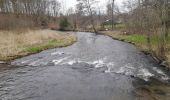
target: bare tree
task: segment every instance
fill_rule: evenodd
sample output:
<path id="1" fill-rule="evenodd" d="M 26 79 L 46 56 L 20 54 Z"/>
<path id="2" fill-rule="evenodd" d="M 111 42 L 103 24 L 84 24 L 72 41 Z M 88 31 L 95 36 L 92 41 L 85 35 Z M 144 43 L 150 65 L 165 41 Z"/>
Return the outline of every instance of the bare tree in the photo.
<path id="1" fill-rule="evenodd" d="M 4 23 L 4 26 L 9 27 L 14 24 L 11 23 L 17 22 L 21 24 L 22 23 L 21 27 L 22 26 L 26 25 L 26 23 L 30 23 L 31 22 L 38 26 L 43 25 L 47 25 L 50 19 L 49 18 L 53 19 L 53 16 L 57 16 L 60 9 L 60 3 L 56 0 L 0 0 L 0 14 L 3 14 L 3 16 L 13 17 L 13 19 L 11 18 L 8 19 L 11 21 L 1 22 L 0 23 L 2 27 Z M 4 21 L 1 17 L 0 21 Z M 20 24 L 15 25 L 16 26 Z M 13 16 L 8 16 L 11 15 Z M 12 24 L 7 24 L 10 23 Z"/>
<path id="2" fill-rule="evenodd" d="M 137 33 L 146 34 L 147 38 L 146 37 L 149 50 L 160 58 L 165 59 L 165 53 L 168 51 L 166 50 L 167 46 L 166 44 L 167 44 L 170 21 L 170 4 L 169 0 L 129 0 L 126 2 L 126 6 L 128 10 L 128 21 L 126 25 L 126 27 L 131 31 L 129 32 Z M 152 42 L 154 37 L 157 37 L 157 46 L 158 48 L 156 49 L 152 47 Z"/>
<path id="3" fill-rule="evenodd" d="M 115 0 L 113 0 L 112 3 L 112 31 L 114 28 L 114 4 Z"/>
<path id="4" fill-rule="evenodd" d="M 53 8 L 51 8 L 53 11 L 53 16 L 58 16 L 61 6 L 61 5 L 58 1 L 54 0 L 51 1 L 51 7 Z"/>
<path id="5" fill-rule="evenodd" d="M 85 13 L 90 17 L 90 21 L 93 29 L 94 31 L 94 32 L 98 33 L 97 32 L 95 24 L 94 16 L 95 12 L 95 4 L 98 2 L 95 0 L 77 0 L 79 3 L 80 5 L 81 3 Z"/>

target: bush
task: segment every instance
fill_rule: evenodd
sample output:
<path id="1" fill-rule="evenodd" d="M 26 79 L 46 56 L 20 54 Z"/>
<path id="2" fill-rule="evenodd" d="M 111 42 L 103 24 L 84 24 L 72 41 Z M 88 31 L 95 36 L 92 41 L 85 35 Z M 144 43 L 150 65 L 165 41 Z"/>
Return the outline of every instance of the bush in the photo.
<path id="1" fill-rule="evenodd" d="M 19 17 L 19 18 L 16 16 L 12 14 L 4 14 L 4 15 L 0 13 L 0 30 L 20 30 L 34 27 L 34 23 L 31 19 L 27 18 L 26 19 L 23 15 L 23 17 Z"/>
<path id="2" fill-rule="evenodd" d="M 67 18 L 64 18 L 60 20 L 60 25 L 59 23 L 60 29 L 61 30 L 67 30 L 70 25 L 70 23 L 69 23 Z"/>

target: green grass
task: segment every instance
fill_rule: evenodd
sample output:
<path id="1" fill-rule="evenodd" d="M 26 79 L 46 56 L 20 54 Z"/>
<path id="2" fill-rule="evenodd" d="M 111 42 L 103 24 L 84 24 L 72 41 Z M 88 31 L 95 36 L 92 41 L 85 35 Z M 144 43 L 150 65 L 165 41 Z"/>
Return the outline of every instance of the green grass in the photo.
<path id="1" fill-rule="evenodd" d="M 121 35 L 120 37 L 124 39 L 124 40 L 128 42 L 132 42 L 138 44 L 147 44 L 147 36 L 146 35 L 138 34 L 132 34 L 128 35 Z M 152 37 L 151 35 L 151 44 L 153 45 L 157 45 L 161 40 L 161 38 L 157 36 L 153 35 Z M 170 44 L 170 37 L 168 37 L 168 42 L 166 43 Z"/>
<path id="2" fill-rule="evenodd" d="M 125 24 L 116 24 L 115 27 L 119 29 L 125 28 L 126 27 Z"/>
<path id="3" fill-rule="evenodd" d="M 148 48 L 146 48 L 147 46 L 147 36 L 142 34 L 127 34 L 117 33 L 110 31 L 106 32 L 108 31 L 104 32 L 102 32 L 103 34 L 108 35 L 114 38 L 115 39 L 127 42 L 132 43 L 138 46 L 143 48 L 144 50 Z M 151 42 L 155 44 L 157 43 L 156 39 L 158 38 L 154 37 L 152 39 L 151 37 Z"/>
<path id="4" fill-rule="evenodd" d="M 122 38 L 126 40 L 124 41 L 131 42 L 138 44 L 144 44 L 142 45 L 147 44 L 147 36 L 146 35 L 136 34 L 132 34 L 130 35 L 122 35 Z M 161 41 L 161 37 L 155 36 L 157 35 L 152 35 L 151 38 L 151 44 L 154 45 L 158 45 Z M 170 44 L 170 37 L 169 35 L 167 43 Z"/>
<path id="5" fill-rule="evenodd" d="M 40 47 L 29 47 L 31 48 L 27 48 L 26 51 L 29 52 L 34 53 L 35 52 L 39 52 L 43 49 Z"/>
<path id="6" fill-rule="evenodd" d="M 135 34 L 131 35 L 126 35 L 122 37 L 126 40 L 124 41 L 131 42 L 141 44 L 145 44 L 146 42 L 146 36 L 142 35 L 138 35 Z"/>
<path id="7" fill-rule="evenodd" d="M 25 52 L 31 53 L 35 53 L 40 52 L 44 50 L 53 48 L 58 47 L 64 47 L 70 45 L 74 42 L 76 41 L 72 41 L 60 40 L 51 40 L 49 41 L 45 44 L 33 46 L 29 47 L 25 49 Z"/>
<path id="8" fill-rule="evenodd" d="M 121 29 L 125 28 L 125 24 L 117 24 L 113 26 L 115 27 L 114 28 L 119 29 Z M 108 24 L 103 26 L 106 27 L 104 28 L 111 29 L 112 27 L 112 25 Z"/>

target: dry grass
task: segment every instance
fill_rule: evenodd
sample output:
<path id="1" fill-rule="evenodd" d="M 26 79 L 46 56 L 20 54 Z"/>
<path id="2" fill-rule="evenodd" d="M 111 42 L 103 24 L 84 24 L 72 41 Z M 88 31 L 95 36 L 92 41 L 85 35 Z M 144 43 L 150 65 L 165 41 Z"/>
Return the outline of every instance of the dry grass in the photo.
<path id="1" fill-rule="evenodd" d="M 19 32 L 20 33 L 5 31 L 1 31 L 0 34 L 0 60 L 7 60 L 15 58 L 18 56 L 21 56 L 26 55 L 32 53 L 33 53 L 46 49 L 56 47 L 60 47 L 68 45 L 76 41 L 76 39 L 73 35 L 69 35 L 65 33 L 58 32 L 49 30 L 37 30 L 35 31 Z M 60 44 L 58 44 L 48 45 L 49 41 L 52 41 L 55 40 L 58 42 L 60 42 Z M 33 47 L 36 48 L 38 45 L 38 47 L 42 46 L 40 47 L 42 48 L 37 51 L 33 50 L 31 52 L 31 48 Z M 30 50 L 27 50 L 28 49 Z"/>

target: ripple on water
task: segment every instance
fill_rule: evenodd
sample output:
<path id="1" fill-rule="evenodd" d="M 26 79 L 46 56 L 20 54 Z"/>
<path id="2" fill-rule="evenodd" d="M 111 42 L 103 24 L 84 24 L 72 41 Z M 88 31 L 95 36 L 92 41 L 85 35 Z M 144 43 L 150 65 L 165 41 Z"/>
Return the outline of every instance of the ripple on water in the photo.
<path id="1" fill-rule="evenodd" d="M 56 65 L 57 65 L 63 62 L 63 61 L 68 59 L 68 57 L 64 57 L 66 58 L 63 58 L 56 60 L 51 61 Z"/>
<path id="2" fill-rule="evenodd" d="M 72 57 L 64 54 L 68 54 L 67 53 L 61 52 L 53 52 L 55 53 L 51 53 L 51 55 L 64 55 L 64 56 L 57 59 L 52 60 L 51 63 L 53 63 L 55 65 L 67 65 L 72 66 L 76 64 L 89 66 L 93 66 L 93 68 L 98 69 L 102 69 L 103 72 L 108 73 L 112 73 L 121 74 L 123 75 L 136 77 L 144 80 L 148 82 L 151 77 L 157 77 L 163 79 L 161 80 L 166 80 L 166 81 L 170 79 L 164 72 L 156 67 L 151 68 L 157 73 L 154 73 L 149 70 L 142 65 L 138 66 L 134 66 L 130 63 L 127 64 L 123 66 L 119 67 L 115 67 L 115 63 L 113 62 L 107 62 L 107 58 L 105 57 L 102 59 L 95 60 L 91 61 L 86 61 L 82 59 L 80 59 L 70 58 Z M 44 61 L 44 59 L 38 59 L 40 60 L 36 60 L 28 64 L 28 65 L 33 66 L 47 65 L 50 61 Z M 21 63 L 27 63 L 30 61 L 28 60 L 24 61 Z M 25 74 L 25 72 L 20 72 L 17 74 Z"/>
<path id="3" fill-rule="evenodd" d="M 62 55 L 66 53 L 62 52 L 54 52 L 50 54 L 53 56 L 56 55 Z"/>
<path id="4" fill-rule="evenodd" d="M 137 76 L 138 77 L 144 79 L 145 81 L 149 81 L 149 78 L 154 76 L 155 75 L 148 71 L 150 70 L 143 68 L 141 68 L 138 73 Z"/>
<path id="5" fill-rule="evenodd" d="M 156 74 L 157 72 L 162 80 L 168 80 L 166 81 L 170 80 L 169 76 L 167 75 L 161 70 L 156 67 L 153 67 L 153 70 L 156 71 Z"/>
<path id="6" fill-rule="evenodd" d="M 167 80 L 170 78 L 162 71 L 155 67 L 155 68 L 152 69 L 158 73 L 154 73 L 154 74 L 147 69 L 148 68 L 143 67 L 143 65 L 137 66 L 138 67 L 133 66 L 129 63 L 124 66 L 117 68 L 116 69 L 113 62 L 106 62 L 107 59 L 106 58 L 92 61 L 86 61 L 79 59 L 74 59 L 70 60 L 69 57 L 64 57 L 66 58 L 63 58 L 56 60 L 51 61 L 56 65 L 67 65 L 72 66 L 76 64 L 90 66 L 94 66 L 92 67 L 97 69 L 104 68 L 105 68 L 104 72 L 107 73 L 114 73 L 121 74 L 123 75 L 136 77 L 142 79 L 146 81 L 149 81 L 150 78 L 156 76 L 156 75 L 160 75 L 162 80 Z"/>

